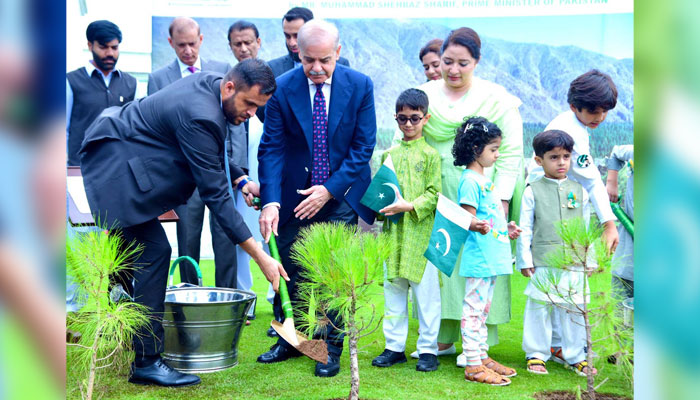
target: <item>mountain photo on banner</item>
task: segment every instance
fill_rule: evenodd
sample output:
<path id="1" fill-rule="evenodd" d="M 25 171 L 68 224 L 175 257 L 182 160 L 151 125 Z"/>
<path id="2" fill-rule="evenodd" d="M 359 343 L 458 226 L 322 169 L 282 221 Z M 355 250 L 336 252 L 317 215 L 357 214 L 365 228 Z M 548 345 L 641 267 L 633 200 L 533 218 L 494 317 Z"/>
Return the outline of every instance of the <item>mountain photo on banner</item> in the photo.
<path id="1" fill-rule="evenodd" d="M 460 252 L 466 240 L 473 215 L 441 194 L 439 195 L 433 228 L 427 249 L 423 255 L 442 272 L 448 276 L 451 276 Z"/>
<path id="2" fill-rule="evenodd" d="M 361 203 L 376 212 L 394 203 L 402 197 L 391 155 L 388 155 L 385 161 L 381 166 L 373 178 L 367 190 L 361 199 Z M 400 213 L 390 216 L 385 217 L 392 222 L 398 222 L 404 213 Z"/>

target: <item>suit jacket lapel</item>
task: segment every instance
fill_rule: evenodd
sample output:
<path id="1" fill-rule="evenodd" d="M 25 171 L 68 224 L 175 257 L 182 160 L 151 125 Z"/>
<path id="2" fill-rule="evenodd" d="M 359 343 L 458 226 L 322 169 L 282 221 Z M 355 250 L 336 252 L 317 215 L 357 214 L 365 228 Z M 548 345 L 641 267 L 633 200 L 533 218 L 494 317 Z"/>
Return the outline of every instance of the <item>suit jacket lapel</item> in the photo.
<path id="1" fill-rule="evenodd" d="M 329 144 L 337 128 L 352 94 L 352 88 L 345 70 L 341 67 L 337 66 L 332 76 L 331 98 L 329 104 L 328 127 L 328 138 Z"/>
<path id="2" fill-rule="evenodd" d="M 169 67 L 167 71 L 167 76 L 169 80 L 169 84 L 170 83 L 174 82 L 182 78 L 182 73 L 180 70 L 178 60 L 177 62 L 177 58 Z"/>
<path id="3" fill-rule="evenodd" d="M 310 152 L 313 148 L 313 132 L 312 117 L 308 82 L 306 77 L 302 70 L 294 71 L 294 76 L 289 85 L 285 89 L 285 93 L 291 109 L 300 125 L 309 146 Z"/>
<path id="4" fill-rule="evenodd" d="M 285 72 L 294 68 L 294 62 L 291 56 L 288 54 L 285 59 Z"/>

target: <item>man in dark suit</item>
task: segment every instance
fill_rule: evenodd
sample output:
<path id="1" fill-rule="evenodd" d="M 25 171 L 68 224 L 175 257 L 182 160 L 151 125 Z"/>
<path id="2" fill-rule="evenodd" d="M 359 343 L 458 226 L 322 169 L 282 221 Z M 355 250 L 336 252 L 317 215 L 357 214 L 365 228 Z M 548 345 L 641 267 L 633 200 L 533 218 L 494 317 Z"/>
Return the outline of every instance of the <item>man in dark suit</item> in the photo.
<path id="1" fill-rule="evenodd" d="M 288 54 L 269 61 L 268 64 L 271 68 L 276 78 L 288 71 L 296 67 L 301 65 L 299 54 L 299 48 L 297 38 L 298 32 L 303 25 L 314 18 L 313 12 L 310 9 L 302 7 L 293 7 L 283 17 L 282 22 L 285 39 L 285 44 L 288 51 Z M 279 295 L 275 295 L 273 305 L 273 312 L 276 320 L 283 322 L 283 317 Z M 257 112 L 256 115 L 262 123 L 265 119 L 265 107 L 260 107 Z M 341 56 L 337 61 L 338 64 L 349 66 L 348 60 Z M 276 337 L 277 333 L 270 327 L 266 334 L 271 337 Z"/>
<path id="2" fill-rule="evenodd" d="M 164 331 L 161 323 L 171 249 L 164 231 L 157 218 L 161 213 L 185 202 L 196 188 L 230 240 L 238 244 L 251 255 L 266 277 L 276 288 L 280 274 L 287 276 L 283 268 L 257 246 L 248 229 L 237 212 L 228 190 L 229 185 L 224 168 L 224 143 L 227 133 L 227 123 L 239 125 L 252 116 L 270 97 L 276 86 L 271 70 L 263 61 L 247 59 L 228 72 L 225 77 L 215 73 L 201 73 L 181 79 L 152 95 L 130 103 L 121 108 L 112 107 L 104 111 L 88 130 L 80 152 L 85 189 L 91 210 L 106 226 L 120 229 L 126 244 L 133 242 L 144 246 L 143 251 L 133 262 L 139 267 L 133 271 L 133 286 L 125 285 L 136 301 L 150 308 L 151 323 L 138 332 L 139 336 L 134 338 L 135 361 L 132 365 L 129 381 L 134 383 L 179 386 L 199 383 L 199 377 L 180 373 L 163 363 L 159 355 L 163 350 Z M 257 186 L 244 180 L 242 170 L 234 168 L 231 174 L 232 183 L 247 195 L 246 200 L 250 203 L 259 193 Z"/>
<path id="3" fill-rule="evenodd" d="M 119 48 L 122 38 L 122 34 L 118 26 L 109 21 L 99 20 L 89 24 L 86 31 L 88 47 L 92 54 L 92 59 L 84 66 L 66 74 L 67 137 L 68 165 L 77 166 L 80 162 L 78 154 L 85 132 L 89 126 L 105 108 L 113 106 L 121 106 L 134 99 L 137 85 L 136 78 L 115 68 L 119 57 Z"/>
<path id="4" fill-rule="evenodd" d="M 294 7 L 287 12 L 283 17 L 282 22 L 285 39 L 285 44 L 288 51 L 288 54 L 269 61 L 268 64 L 271 68 L 276 78 L 295 67 L 300 66 L 299 49 L 297 38 L 298 32 L 302 25 L 314 18 L 313 12 L 310 9 L 302 7 Z M 265 115 L 263 107 L 258 110 L 257 115 L 260 120 L 264 122 Z M 349 61 L 341 56 L 337 61 L 338 64 L 349 66 Z"/>
<path id="5" fill-rule="evenodd" d="M 289 258 L 290 248 L 299 229 L 317 222 L 333 221 L 357 225 L 358 215 L 371 224 L 374 220 L 374 212 L 359 203 L 370 182 L 370 159 L 376 143 L 376 120 L 373 95 L 373 84 L 369 77 L 351 69 L 336 64 L 340 52 L 337 27 L 325 21 L 313 20 L 306 23 L 299 31 L 300 54 L 303 68 L 295 69 L 277 79 L 278 89 L 267 104 L 267 115 L 258 155 L 262 205 L 260 224 L 261 232 L 266 242 L 273 231 L 276 236 L 280 255 L 290 277 L 288 286 L 292 302 L 297 301 L 296 283 L 301 268 Z M 336 319 L 321 336 L 325 336 L 329 351 L 328 364 L 316 364 L 315 375 L 324 377 L 335 376 L 339 370 L 339 359 L 343 346 L 343 334 L 332 326 L 342 326 L 342 322 Z M 267 363 L 279 362 L 300 354 L 280 337 L 277 344 L 258 358 L 258 362 Z"/>
<path id="6" fill-rule="evenodd" d="M 177 56 L 172 63 L 153 72 L 148 78 L 148 94 L 150 95 L 178 80 L 187 76 L 204 71 L 213 71 L 224 75 L 230 68 L 228 63 L 211 60 L 204 60 L 197 55 L 204 38 L 196 21 L 187 17 L 177 17 L 170 23 L 168 40 Z M 175 209 L 180 219 L 177 224 L 178 255 L 191 257 L 199 263 L 201 235 L 203 226 L 205 205 L 196 189 L 186 204 Z M 230 241 L 211 213 L 209 222 L 215 259 L 215 283 L 217 287 L 237 288 L 237 265 L 235 244 Z M 197 276 L 193 266 L 188 262 L 182 262 L 180 266 L 180 276 L 182 282 L 197 284 Z M 232 144 L 242 140 L 245 144 L 245 129 L 242 124 L 237 126 L 229 125 L 229 132 Z M 231 160 L 243 168 L 243 161 L 239 155 L 230 153 Z M 228 148 L 238 150 L 243 146 L 234 146 L 230 144 Z"/>

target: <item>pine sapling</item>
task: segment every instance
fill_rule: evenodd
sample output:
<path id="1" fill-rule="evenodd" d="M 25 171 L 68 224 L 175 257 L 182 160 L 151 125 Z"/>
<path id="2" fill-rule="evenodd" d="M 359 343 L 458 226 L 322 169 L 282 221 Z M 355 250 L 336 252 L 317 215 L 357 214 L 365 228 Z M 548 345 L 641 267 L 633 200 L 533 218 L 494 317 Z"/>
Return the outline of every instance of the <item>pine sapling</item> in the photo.
<path id="1" fill-rule="evenodd" d="M 362 233 L 356 226 L 333 223 L 319 223 L 304 229 L 299 234 L 300 239 L 292 246 L 292 258 L 303 267 L 302 274 L 303 282 L 298 285 L 299 298 L 309 307 L 305 311 L 296 306 L 302 326 L 309 336 L 333 323 L 331 316 L 335 313 L 344 324 L 336 327 L 347 335 L 350 358 L 351 384 L 349 399 L 354 400 L 359 399 L 359 387 L 360 381 L 358 359 L 358 343 L 360 339 L 374 332 L 380 325 L 382 313 L 375 308 L 375 299 L 382 294 L 379 284 L 383 277 L 383 264 L 391 253 L 393 244 L 385 234 Z"/>

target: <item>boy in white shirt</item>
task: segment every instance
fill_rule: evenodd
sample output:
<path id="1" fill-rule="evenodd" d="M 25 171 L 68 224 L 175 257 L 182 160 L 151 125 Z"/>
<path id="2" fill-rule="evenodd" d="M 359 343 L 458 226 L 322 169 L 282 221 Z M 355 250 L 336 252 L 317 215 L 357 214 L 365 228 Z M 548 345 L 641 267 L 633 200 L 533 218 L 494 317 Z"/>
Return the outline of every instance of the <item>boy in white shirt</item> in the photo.
<path id="1" fill-rule="evenodd" d="M 617 220 L 611 208 L 606 187 L 590 153 L 589 134 L 589 129 L 596 129 L 605 119 L 609 110 L 614 109 L 617 102 L 617 88 L 609 75 L 594 69 L 579 76 L 571 82 L 567 97 L 570 109 L 558 115 L 546 126 L 545 131 L 552 130 L 561 130 L 573 137 L 574 145 L 571 157 L 571 167 L 567 174 L 568 178 L 581 184 L 588 194 L 600 222 L 604 227 L 604 237 L 610 251 L 614 252 L 619 242 L 619 235 L 615 224 Z M 564 364 L 561 354 L 561 335 L 558 326 L 558 320 L 555 316 L 553 321 L 551 351 L 554 361 Z M 541 178 L 544 174 L 543 169 L 533 159 L 528 166 L 527 170 L 528 174 L 527 179 L 528 184 Z"/>

